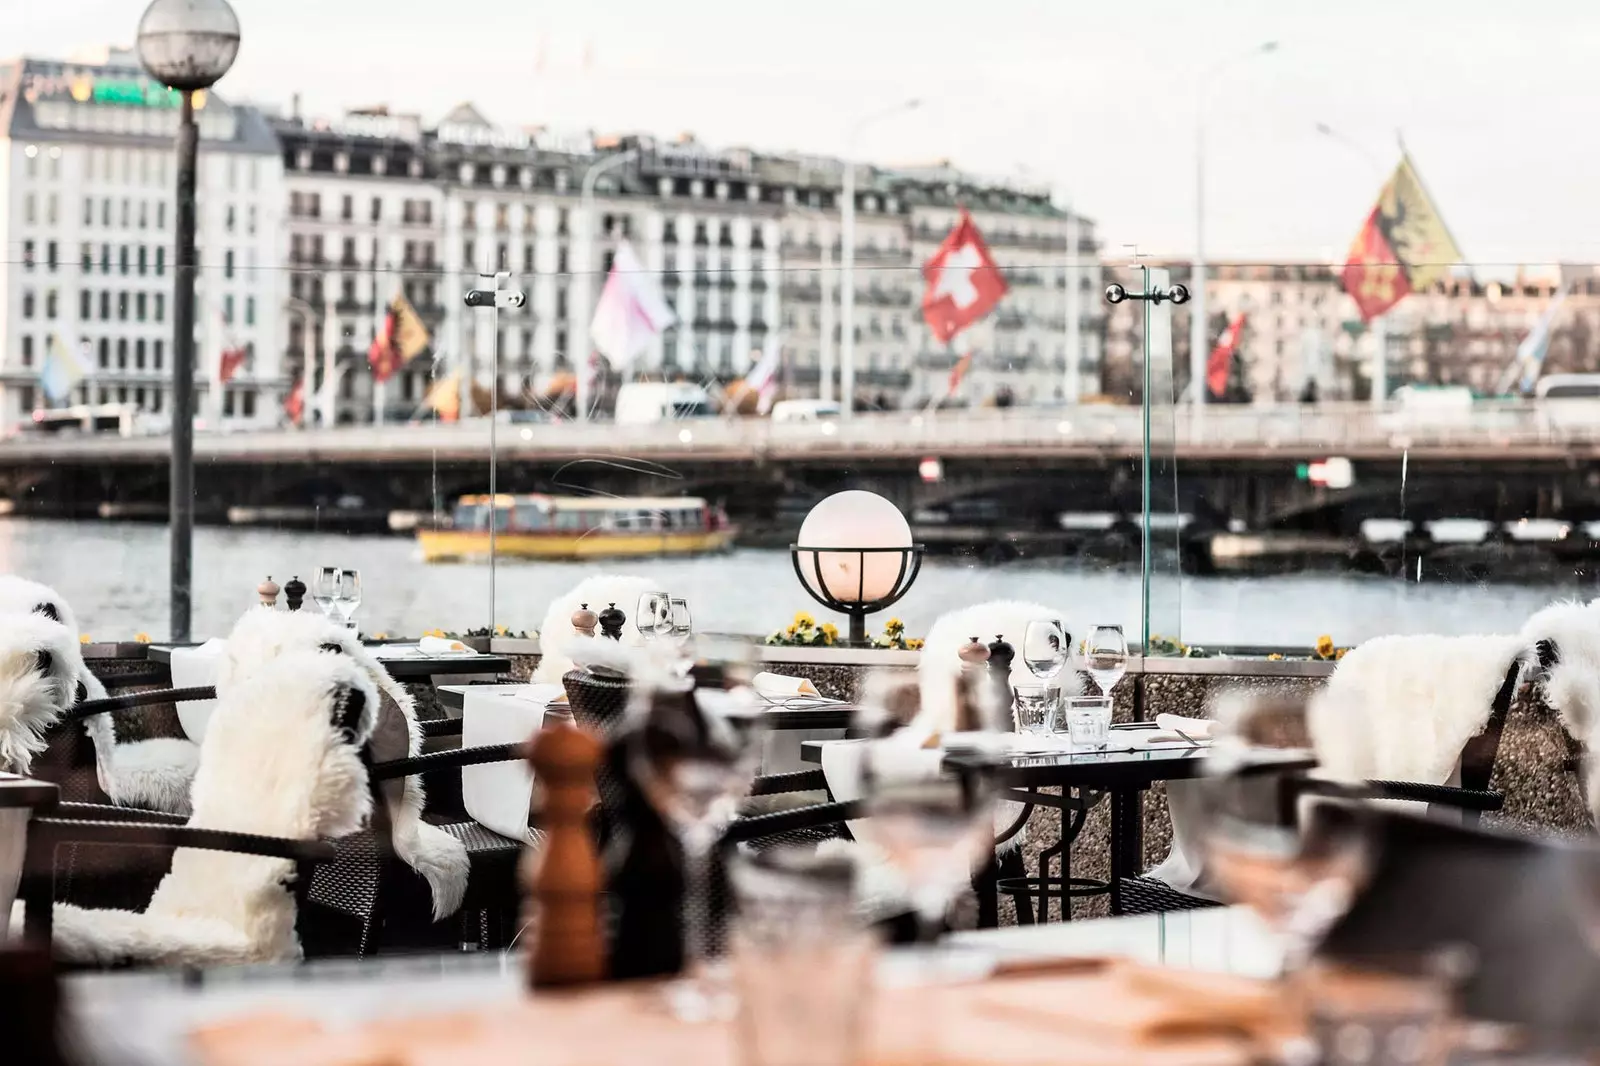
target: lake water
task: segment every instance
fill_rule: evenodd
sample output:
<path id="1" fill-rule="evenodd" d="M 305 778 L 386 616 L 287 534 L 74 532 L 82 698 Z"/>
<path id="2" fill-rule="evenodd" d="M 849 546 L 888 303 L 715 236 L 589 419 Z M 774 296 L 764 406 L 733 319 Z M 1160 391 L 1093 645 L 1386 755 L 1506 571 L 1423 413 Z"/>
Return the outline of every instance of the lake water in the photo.
<path id="1" fill-rule="evenodd" d="M 728 556 L 596 564 L 502 561 L 497 568 L 497 618 L 489 618 L 490 568 L 487 563 L 425 564 L 410 539 L 215 527 L 195 530 L 194 634 L 198 637 L 223 634 L 256 599 L 255 586 L 269 574 L 282 584 L 296 574 L 306 581 L 319 565 L 360 568 L 365 599 L 356 617 L 364 631 L 414 635 L 428 628 L 462 631 L 496 622 L 518 631 L 538 628 L 549 601 L 589 574 L 609 572 L 649 576 L 665 590 L 688 598 L 697 630 L 763 634 L 782 627 L 800 609 L 826 621 L 827 613 L 805 595 L 783 550 L 740 550 Z M 1576 584 L 1416 583 L 1375 576 L 1311 575 L 1306 576 L 1185 578 L 1181 588 L 1181 638 L 1202 645 L 1307 645 L 1326 633 L 1343 645 L 1394 632 L 1476 633 L 1513 630 L 1530 613 L 1554 599 L 1594 594 Z M 53 585 L 72 603 L 85 630 L 99 640 L 128 639 L 142 631 L 160 640 L 168 629 L 166 528 L 151 524 L 0 519 L 0 569 Z M 1093 569 L 1067 561 L 1029 561 L 995 566 L 931 557 L 910 593 L 890 612 L 906 621 L 908 635 L 920 635 L 944 610 L 990 599 L 1025 599 L 1059 608 L 1073 629 L 1104 622 L 1122 623 L 1131 637 L 1140 632 L 1140 581 L 1136 569 Z M 1173 636 L 1177 595 L 1168 579 L 1156 581 L 1151 600 L 1160 604 L 1152 630 Z"/>

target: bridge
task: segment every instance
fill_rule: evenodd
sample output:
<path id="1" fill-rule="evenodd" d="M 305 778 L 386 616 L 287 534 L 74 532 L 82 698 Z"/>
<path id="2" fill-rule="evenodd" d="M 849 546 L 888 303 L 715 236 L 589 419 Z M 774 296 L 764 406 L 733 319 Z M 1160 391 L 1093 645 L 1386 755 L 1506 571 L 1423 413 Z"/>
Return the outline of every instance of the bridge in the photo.
<path id="1" fill-rule="evenodd" d="M 322 529 L 386 529 L 390 513 L 447 510 L 456 496 L 486 491 L 492 464 L 500 491 L 702 495 L 721 502 L 748 528 L 788 535 L 811 500 L 844 487 L 866 487 L 894 499 L 929 537 L 980 542 L 991 535 L 1059 540 L 1066 511 L 1138 516 L 1145 455 L 1144 414 L 1136 407 L 1088 406 L 864 414 L 850 420 L 778 423 L 765 419 L 710 419 L 658 424 L 464 422 L 235 433 L 201 432 L 196 437 L 196 509 L 201 521 L 284 520 L 295 514 Z M 1152 412 L 1150 446 L 1158 508 L 1190 514 L 1192 530 L 1279 530 L 1349 537 L 1370 517 L 1600 520 L 1600 402 L 1484 403 L 1458 410 L 1377 409 L 1366 405 L 1177 408 Z M 22 514 L 165 516 L 168 445 L 166 437 L 56 437 L 23 433 L 0 442 L 0 499 Z M 1335 455 L 1350 459 L 1356 479 L 1349 487 L 1319 487 L 1301 477 L 1305 463 Z"/>
<path id="2" fill-rule="evenodd" d="M 667 462 L 772 462 L 950 458 L 1139 458 L 1144 447 L 1143 414 L 1137 407 L 1089 406 L 914 412 L 863 413 L 850 420 L 781 423 L 762 418 L 716 419 L 622 426 L 607 422 L 517 424 L 480 419 L 454 424 L 430 423 L 237 433 L 196 433 L 197 463 L 318 465 L 344 463 L 487 462 L 492 452 L 502 459 L 556 461 L 599 455 L 621 455 Z M 1158 409 L 1151 414 L 1152 447 L 1187 461 L 1306 460 L 1337 454 L 1354 460 L 1387 460 L 1407 453 L 1412 460 L 1490 461 L 1600 458 L 1600 401 L 1543 403 L 1488 403 L 1458 410 L 1379 409 L 1355 404 L 1260 407 L 1220 405 Z M 0 444 L 0 471 L 48 464 L 153 465 L 167 461 L 166 437 L 55 437 L 22 433 Z"/>

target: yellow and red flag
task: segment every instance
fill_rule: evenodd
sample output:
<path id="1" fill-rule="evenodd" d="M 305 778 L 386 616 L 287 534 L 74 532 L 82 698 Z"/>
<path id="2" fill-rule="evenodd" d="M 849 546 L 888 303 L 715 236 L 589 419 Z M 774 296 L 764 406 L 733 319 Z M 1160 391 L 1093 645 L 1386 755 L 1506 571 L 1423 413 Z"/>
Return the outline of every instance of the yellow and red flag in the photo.
<path id="1" fill-rule="evenodd" d="M 431 343 L 431 336 L 415 310 L 403 294 L 397 294 L 390 304 L 382 324 L 369 350 L 369 362 L 376 382 L 384 382 L 395 374 L 399 369 L 428 348 Z"/>
<path id="2" fill-rule="evenodd" d="M 1352 245 L 1343 272 L 1343 285 L 1355 302 L 1364 322 L 1379 316 L 1411 292 L 1424 290 L 1446 275 L 1462 256 L 1408 156 L 1404 156 L 1380 192 L 1378 199 Z"/>
<path id="3" fill-rule="evenodd" d="M 423 400 L 423 406 L 435 412 L 440 422 L 457 422 L 461 414 L 461 371 L 455 371 L 435 381 L 426 394 Z"/>

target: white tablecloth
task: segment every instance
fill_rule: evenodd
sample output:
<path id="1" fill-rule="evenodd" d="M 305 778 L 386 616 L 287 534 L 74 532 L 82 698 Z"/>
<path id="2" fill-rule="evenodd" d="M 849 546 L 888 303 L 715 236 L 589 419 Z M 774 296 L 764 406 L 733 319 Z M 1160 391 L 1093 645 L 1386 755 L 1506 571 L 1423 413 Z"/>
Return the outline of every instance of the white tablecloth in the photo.
<path id="1" fill-rule="evenodd" d="M 469 686 L 464 693 L 462 721 L 462 746 L 466 748 L 524 742 L 541 728 L 547 705 L 562 693 L 562 687 L 552 684 Z M 522 761 L 514 761 L 467 767 L 462 769 L 462 793 L 465 810 L 475 821 L 499 834 L 518 840 L 529 840 L 528 817 L 534 779 L 531 769 Z"/>
<path id="2" fill-rule="evenodd" d="M 226 641 L 221 638 L 214 638 L 195 648 L 173 648 L 170 652 L 170 669 L 173 688 L 207 687 L 215 685 L 222 659 L 226 653 Z M 217 699 L 180 701 L 176 707 L 180 723 L 187 737 L 198 745 L 203 741 L 210 717 L 217 705 Z"/>

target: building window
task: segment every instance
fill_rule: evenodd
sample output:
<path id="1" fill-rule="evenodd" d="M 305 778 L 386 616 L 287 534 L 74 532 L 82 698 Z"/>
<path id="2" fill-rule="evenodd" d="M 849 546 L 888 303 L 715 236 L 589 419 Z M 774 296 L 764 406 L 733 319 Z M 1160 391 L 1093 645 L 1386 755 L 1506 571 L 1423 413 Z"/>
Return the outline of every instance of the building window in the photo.
<path id="1" fill-rule="evenodd" d="M 464 228 L 475 228 L 475 202 L 471 201 L 464 201 L 462 205 L 462 223 Z"/>
<path id="2" fill-rule="evenodd" d="M 224 252 L 224 279 L 232 279 L 234 276 L 234 253 L 231 249 Z"/>
<path id="3" fill-rule="evenodd" d="M 163 369 L 163 362 L 164 340 L 157 338 L 152 343 L 152 367 L 155 371 L 159 371 Z M 157 399 L 157 409 L 159 409 L 159 393 Z"/>
<path id="4" fill-rule="evenodd" d="M 80 320 L 89 320 L 92 316 L 92 293 L 87 290 L 80 290 Z"/>
<path id="5" fill-rule="evenodd" d="M 92 198 L 84 198 L 83 226 L 92 228 L 94 216 L 94 202 Z"/>
<path id="6" fill-rule="evenodd" d="M 346 221 L 352 221 L 354 215 L 353 196 L 349 195 L 343 195 L 341 202 L 341 220 Z"/>
<path id="7" fill-rule="evenodd" d="M 248 234 L 252 235 L 256 234 L 257 217 L 255 205 L 249 205 L 247 208 L 247 219 L 246 228 Z"/>
<path id="8" fill-rule="evenodd" d="M 224 296 L 223 305 L 223 322 L 228 325 L 232 325 L 234 317 L 234 297 L 230 294 Z M 143 298 L 141 294 L 141 303 Z"/>
<path id="9" fill-rule="evenodd" d="M 52 289 L 46 293 L 45 302 L 45 318 L 53 320 L 57 317 L 58 297 L 57 291 Z"/>
<path id="10" fill-rule="evenodd" d="M 86 274 L 92 271 L 93 265 L 93 246 L 87 243 L 83 243 L 80 247 L 81 271 Z"/>
<path id="11" fill-rule="evenodd" d="M 32 271 L 35 266 L 35 243 L 32 239 L 23 241 L 22 260 L 22 264 L 25 271 Z"/>
<path id="12" fill-rule="evenodd" d="M 145 369 L 146 361 L 146 341 L 142 339 L 135 340 L 134 353 L 134 364 L 136 369 L 141 370 Z"/>
<path id="13" fill-rule="evenodd" d="M 119 321 L 126 321 L 128 317 L 128 303 L 126 293 L 120 293 L 117 298 L 117 317 Z"/>
<path id="14" fill-rule="evenodd" d="M 523 246 L 523 259 L 522 272 L 525 274 L 533 274 L 535 270 L 534 245 L 530 243 Z"/>
<path id="15" fill-rule="evenodd" d="M 557 266 L 557 273 L 563 275 L 568 272 L 568 249 L 564 246 L 558 249 Z"/>
<path id="16" fill-rule="evenodd" d="M 156 229 L 166 229 L 166 203 L 163 201 L 157 203 Z"/>
<path id="17" fill-rule="evenodd" d="M 47 245 L 46 259 L 47 269 L 52 272 L 56 271 L 58 267 L 58 244 L 54 241 L 50 241 Z"/>
<path id="18" fill-rule="evenodd" d="M 128 358 L 128 342 L 126 338 L 119 338 L 116 343 L 116 368 L 120 370 L 127 370 Z"/>
<path id="19" fill-rule="evenodd" d="M 255 298 L 252 296 L 247 296 L 245 300 L 244 315 L 244 324 L 252 327 L 255 323 Z"/>
<path id="20" fill-rule="evenodd" d="M 157 277 L 164 276 L 165 268 L 165 250 L 163 246 L 157 246 L 155 250 L 155 273 Z"/>
<path id="21" fill-rule="evenodd" d="M 101 369 L 105 369 L 109 368 L 110 353 L 110 343 L 107 338 L 103 337 L 98 340 L 98 365 Z"/>
<path id="22" fill-rule="evenodd" d="M 30 290 L 24 290 L 22 298 L 22 315 L 24 319 L 30 319 L 34 316 L 35 306 L 35 298 L 34 293 Z"/>
<path id="23" fill-rule="evenodd" d="M 124 245 L 119 247 L 118 254 L 118 258 L 119 272 L 123 275 L 129 274 L 129 265 L 130 259 L 128 246 Z"/>
<path id="24" fill-rule="evenodd" d="M 470 270 L 474 268 L 475 256 L 475 249 L 474 242 L 469 239 L 463 242 L 463 269 Z"/>
<path id="25" fill-rule="evenodd" d="M 374 223 L 380 222 L 382 217 L 382 200 L 378 197 L 373 197 L 370 202 L 370 221 Z"/>
<path id="26" fill-rule="evenodd" d="M 102 244 L 100 250 L 100 267 L 102 274 L 109 274 L 111 267 L 111 253 L 109 244 Z"/>
<path id="27" fill-rule="evenodd" d="M 108 198 L 101 201 L 101 223 L 103 227 L 108 228 L 112 225 L 112 201 Z"/>
<path id="28" fill-rule="evenodd" d="M 249 390 L 240 393 L 241 403 L 241 413 L 243 417 L 250 418 L 255 416 L 255 394 L 253 390 Z"/>
<path id="29" fill-rule="evenodd" d="M 33 364 L 34 348 L 34 338 L 30 335 L 23 335 L 21 339 L 21 359 L 23 367 L 31 367 Z"/>
<path id="30" fill-rule="evenodd" d="M 235 404 L 236 394 L 234 390 L 229 389 L 224 392 L 223 401 L 223 416 L 230 417 L 235 414 Z"/>
<path id="31" fill-rule="evenodd" d="M 99 300 L 100 308 L 99 318 L 103 321 L 110 319 L 110 301 L 111 293 L 108 291 L 101 291 Z"/>
<path id="32" fill-rule="evenodd" d="M 143 322 L 146 321 L 147 302 L 147 295 L 143 292 L 136 294 L 136 308 L 135 312 L 137 321 Z"/>
<path id="33" fill-rule="evenodd" d="M 160 322 L 164 321 L 164 315 L 165 297 L 163 293 L 154 293 L 154 310 L 153 317 L 156 322 Z"/>
<path id="34" fill-rule="evenodd" d="M 143 245 L 139 245 L 137 252 L 137 272 L 140 276 L 144 276 L 147 272 L 147 247 Z"/>

